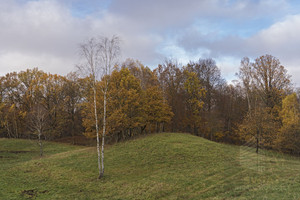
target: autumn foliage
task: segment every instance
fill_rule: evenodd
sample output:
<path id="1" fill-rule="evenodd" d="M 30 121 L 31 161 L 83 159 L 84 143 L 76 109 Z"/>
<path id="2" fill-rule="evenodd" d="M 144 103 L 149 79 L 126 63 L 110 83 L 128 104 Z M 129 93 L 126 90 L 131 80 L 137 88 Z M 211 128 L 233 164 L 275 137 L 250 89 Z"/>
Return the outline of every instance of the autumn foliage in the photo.
<path id="1" fill-rule="evenodd" d="M 294 154 L 300 154 L 300 117 L 299 94 L 291 85 L 291 78 L 278 59 L 270 55 L 264 55 L 251 62 L 249 58 L 242 59 L 237 81 L 230 85 L 221 77 L 221 73 L 214 60 L 210 59 L 201 59 L 183 66 L 174 61 L 169 60 L 152 70 L 141 63 L 132 59 L 127 59 L 124 63 L 115 66 L 111 74 L 107 75 L 96 81 L 98 122 L 101 128 L 103 112 L 103 88 L 106 83 L 107 89 L 106 137 L 111 143 L 129 139 L 138 135 L 145 135 L 157 132 L 187 132 L 216 141 L 240 144 L 255 141 L 257 152 L 261 148 L 268 148 Z M 16 138 L 39 138 L 49 140 L 67 137 L 73 138 L 82 135 L 92 139 L 96 137 L 92 81 L 92 77 L 81 77 L 75 73 L 71 73 L 66 76 L 46 73 L 35 68 L 19 72 L 13 72 L 0 77 L 0 136 Z"/>

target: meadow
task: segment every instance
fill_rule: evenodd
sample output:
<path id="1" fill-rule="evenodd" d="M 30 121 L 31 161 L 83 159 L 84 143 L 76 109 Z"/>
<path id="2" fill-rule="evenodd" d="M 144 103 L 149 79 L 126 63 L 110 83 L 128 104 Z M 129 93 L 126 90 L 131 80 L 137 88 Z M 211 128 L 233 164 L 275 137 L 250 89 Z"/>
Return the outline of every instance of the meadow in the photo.
<path id="1" fill-rule="evenodd" d="M 97 155 L 95 147 L 78 146 L 52 142 L 45 142 L 44 157 L 39 157 L 39 148 L 35 141 L 19 139 L 0 139 L 0 199 L 144 199 L 286 199 L 300 199 L 300 158 L 271 151 L 262 150 L 256 155 L 255 148 L 244 146 L 237 146 L 217 143 L 198 137 L 187 134 L 171 133 L 159 133 L 105 147 L 105 175 L 103 179 L 97 179 Z"/>

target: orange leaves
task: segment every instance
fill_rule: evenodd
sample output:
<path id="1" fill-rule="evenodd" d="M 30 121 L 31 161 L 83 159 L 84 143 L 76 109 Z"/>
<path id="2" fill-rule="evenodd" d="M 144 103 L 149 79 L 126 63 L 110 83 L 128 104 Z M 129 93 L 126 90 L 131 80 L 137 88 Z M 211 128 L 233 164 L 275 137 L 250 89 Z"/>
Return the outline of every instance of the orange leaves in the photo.
<path id="1" fill-rule="evenodd" d="M 144 109 L 147 115 L 146 116 L 147 122 L 153 123 L 156 122 L 168 122 L 172 119 L 173 114 L 170 107 L 163 99 L 163 95 L 161 91 L 158 86 L 152 86 L 154 87 L 149 87 L 145 92 L 144 105 Z"/>
<path id="2" fill-rule="evenodd" d="M 109 81 L 108 102 L 108 126 L 111 127 L 111 130 L 121 130 L 125 129 L 138 127 L 142 123 L 142 119 L 140 117 L 142 114 L 142 92 L 141 88 L 140 83 L 130 72 L 127 68 L 123 68 L 119 71 L 115 70 L 112 74 Z"/>
<path id="3" fill-rule="evenodd" d="M 130 134 L 134 134 L 133 129 L 140 129 L 145 126 L 158 123 L 169 122 L 173 114 L 172 113 L 169 107 L 163 98 L 163 94 L 158 85 L 153 85 L 149 83 L 158 83 L 157 79 L 151 71 L 144 67 L 138 68 L 128 68 L 122 67 L 121 69 L 115 68 L 115 69 L 110 76 L 105 77 L 108 84 L 107 99 L 107 134 L 112 135 L 121 132 L 130 131 Z M 86 98 L 87 102 L 84 103 L 83 116 L 84 114 L 83 125 L 85 126 L 87 134 L 86 135 L 91 136 L 94 129 L 93 122 L 94 118 L 91 114 L 92 105 L 90 102 L 92 101 L 91 92 Z M 99 115 L 99 122 L 101 125 L 102 118 L 101 113 L 103 105 L 101 95 L 101 86 L 104 82 L 103 80 L 97 83 L 97 89 L 99 96 L 97 99 L 98 110 L 100 110 Z"/>

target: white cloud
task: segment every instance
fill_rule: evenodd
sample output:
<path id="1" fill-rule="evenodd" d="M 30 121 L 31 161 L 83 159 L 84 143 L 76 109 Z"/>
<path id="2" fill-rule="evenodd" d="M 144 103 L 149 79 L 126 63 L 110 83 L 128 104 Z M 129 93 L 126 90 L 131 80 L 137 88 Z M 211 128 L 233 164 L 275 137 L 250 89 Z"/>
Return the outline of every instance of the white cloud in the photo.
<path id="1" fill-rule="evenodd" d="M 240 59 L 245 56 L 247 56 L 253 59 L 264 54 L 270 54 L 280 59 L 283 65 L 287 68 L 289 73 L 293 76 L 293 80 L 300 86 L 300 59 L 299 55 L 300 49 L 300 15 L 287 16 L 284 20 L 275 23 L 266 29 L 260 31 L 254 35 L 247 38 L 243 38 L 234 34 L 223 37 L 213 36 L 214 32 L 201 34 L 201 30 L 190 28 L 178 39 L 178 45 L 182 47 L 187 51 L 194 52 L 198 49 L 206 49 L 211 53 L 207 56 L 217 59 L 222 59 L 230 57 L 234 60 Z M 232 60 L 232 65 L 236 65 Z M 238 68 L 237 66 L 235 72 L 237 72 Z M 228 66 L 228 62 L 224 65 Z"/>
<path id="2" fill-rule="evenodd" d="M 140 30 L 138 25 L 127 19 L 113 14 L 104 12 L 101 18 L 92 14 L 83 18 L 73 17 L 69 8 L 56 1 L 46 1 L 29 1 L 22 4 L 18 4 L 12 1 L 11 3 L 0 2 L 0 38 L 0 75 L 11 71 L 34 67 L 38 67 L 52 73 L 66 74 L 66 72 L 73 70 L 75 65 L 78 60 L 78 44 L 83 42 L 89 38 L 99 35 L 110 36 L 116 34 L 122 38 L 122 54 L 124 58 L 131 57 L 149 63 L 153 61 L 158 56 L 155 50 L 156 47 L 161 40 L 160 36 Z"/>
<path id="3" fill-rule="evenodd" d="M 24 67 L 40 67 L 56 73 L 64 73 L 66 68 L 70 70 L 74 66 L 67 66 L 76 53 L 76 46 L 84 34 L 82 30 L 77 30 L 79 24 L 82 28 L 82 21 L 74 21 L 67 10 L 59 4 L 53 1 L 31 1 L 21 5 L 13 3 L 4 7 L 0 6 L 0 26 L 2 27 L 0 31 L 0 73 L 7 72 L 8 69 L 24 69 Z"/>
<path id="4" fill-rule="evenodd" d="M 255 18 L 271 16 L 275 15 L 274 11 L 276 11 L 276 15 L 280 17 L 280 13 L 288 8 L 288 3 L 284 0 L 278 0 L 276 1 L 268 0 L 193 0 L 186 1 L 180 0 L 175 1 L 173 0 L 153 0 L 149 1 L 133 0 L 113 0 L 110 9 L 109 7 L 110 12 L 129 18 L 138 23 L 142 28 L 159 29 L 165 29 L 169 27 L 184 27 L 188 24 L 192 23 L 195 18 L 215 19 L 215 20 L 227 18 L 228 19 L 233 19 L 237 21 L 243 21 L 248 18 Z"/>
<path id="5" fill-rule="evenodd" d="M 284 55 L 292 57 L 297 57 L 297 56 L 300 49 L 299 43 L 300 45 L 300 40 L 299 36 L 300 32 L 300 15 L 296 15 L 292 16 L 288 16 L 285 20 L 278 22 L 274 24 L 270 27 L 264 30 L 263 30 L 253 37 L 249 39 L 249 42 L 254 43 L 252 42 L 261 44 L 262 50 L 266 50 L 270 49 L 275 52 L 277 52 Z"/>
<path id="6" fill-rule="evenodd" d="M 300 49 L 300 15 L 292 15 L 294 16 L 289 16 L 285 19 L 272 25 L 272 26 L 260 32 L 254 36 L 248 39 L 246 48 L 248 48 L 251 55 L 264 54 L 270 54 L 280 59 L 281 63 L 287 68 L 289 73 L 293 76 L 293 80 L 300 86 L 300 59 L 299 55 Z"/>
<path id="7" fill-rule="evenodd" d="M 74 62 L 72 59 L 59 57 L 50 55 L 51 54 L 27 54 L 15 52 L 10 52 L 12 53 L 8 53 L 0 55 L 0 74 L 4 75 L 4 74 L 15 71 L 21 71 L 27 69 L 31 69 L 37 67 L 45 72 L 49 72 L 54 74 L 57 73 L 64 75 L 72 71 L 74 71 Z"/>
<path id="8" fill-rule="evenodd" d="M 237 79 L 237 77 L 235 74 L 238 72 L 237 68 L 238 69 L 240 65 L 240 60 L 238 59 L 237 58 L 224 56 L 216 59 L 216 63 L 220 70 L 223 77 L 225 77 L 228 82 L 229 80 L 229 82 Z"/>
<path id="9" fill-rule="evenodd" d="M 163 62 L 164 56 L 182 57 L 182 62 L 202 56 L 215 58 L 226 76 L 230 72 L 234 73 L 238 70 L 235 63 L 244 56 L 256 57 L 262 54 L 269 53 L 277 57 L 286 65 L 300 85 L 300 75 L 297 65 L 300 61 L 297 54 L 300 49 L 300 40 L 298 36 L 300 32 L 300 16 L 296 15 L 287 17 L 284 21 L 278 22 L 248 38 L 242 38 L 233 33 L 222 35 L 223 27 L 215 26 L 225 21 L 229 21 L 237 26 L 253 19 L 267 18 L 276 19 L 276 16 L 280 17 L 287 12 L 288 4 L 286 0 L 273 1 L 269 0 L 193 0 L 189 1 L 157 0 L 150 1 L 130 0 L 112 0 L 110 5 L 104 0 L 99 1 L 69 0 L 63 1 L 55 0 L 21 1 L 14 0 L 10 1 L 0 1 L 0 76 L 9 71 L 24 69 L 31 67 L 38 67 L 46 71 L 63 74 L 73 70 L 78 60 L 78 44 L 93 36 L 102 35 L 110 36 L 116 34 L 122 39 L 122 59 L 128 57 L 141 60 L 142 63 L 155 67 L 159 62 Z M 205 30 L 196 23 L 203 19 L 213 26 L 207 26 Z M 82 14 L 78 13 L 81 8 L 85 10 Z M 74 4 L 79 5 L 74 12 Z M 236 68 L 235 72 L 230 63 Z"/>

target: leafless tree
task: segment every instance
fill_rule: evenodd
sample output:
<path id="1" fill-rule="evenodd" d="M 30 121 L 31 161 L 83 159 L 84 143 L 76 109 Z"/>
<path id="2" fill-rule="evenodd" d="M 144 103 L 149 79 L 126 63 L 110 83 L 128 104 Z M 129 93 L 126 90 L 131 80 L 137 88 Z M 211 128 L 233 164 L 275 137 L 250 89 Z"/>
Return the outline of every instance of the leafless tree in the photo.
<path id="1" fill-rule="evenodd" d="M 38 104 L 34 106 L 28 116 L 28 126 L 31 131 L 38 136 L 38 143 L 40 147 L 40 156 L 43 156 L 43 147 L 42 138 L 40 137 L 44 136 L 44 133 L 47 127 L 48 120 L 47 113 L 46 109 L 40 104 Z"/>
<path id="2" fill-rule="evenodd" d="M 264 55 L 255 59 L 255 62 L 250 62 L 249 58 L 246 57 L 242 59 L 241 63 L 241 67 L 238 75 L 246 91 L 246 96 L 248 100 L 249 110 L 253 109 L 253 103 L 256 103 L 252 100 L 251 102 L 251 96 L 258 95 L 265 105 L 266 107 L 273 108 L 275 104 L 279 103 L 283 95 L 281 94 L 284 90 L 286 92 L 291 91 L 291 85 L 290 80 L 291 78 L 286 69 L 281 65 L 279 60 L 271 55 Z"/>

